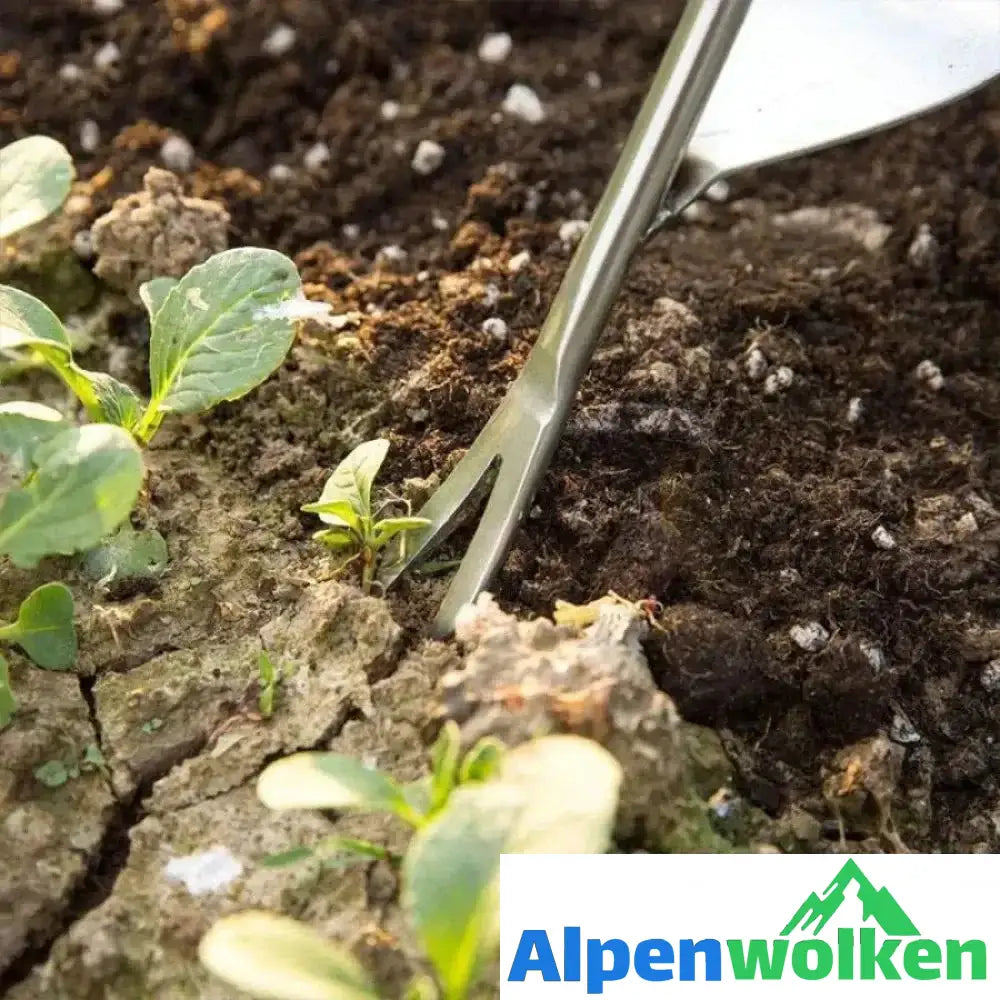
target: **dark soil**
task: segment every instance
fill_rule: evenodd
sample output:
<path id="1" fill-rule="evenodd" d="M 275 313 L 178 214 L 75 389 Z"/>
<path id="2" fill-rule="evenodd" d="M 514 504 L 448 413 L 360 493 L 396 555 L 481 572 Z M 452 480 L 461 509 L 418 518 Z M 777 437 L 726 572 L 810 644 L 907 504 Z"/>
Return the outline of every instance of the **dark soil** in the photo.
<path id="1" fill-rule="evenodd" d="M 729 203 L 711 205 L 704 219 L 660 235 L 635 263 L 560 450 L 495 588 L 505 606 L 549 614 L 555 599 L 589 601 L 610 589 L 634 599 L 654 595 L 667 610 L 648 652 L 658 679 L 692 720 L 723 729 L 747 794 L 770 811 L 820 797 L 822 770 L 841 748 L 882 731 L 905 743 L 908 758 L 894 805 L 904 841 L 917 850 L 998 850 L 1000 713 L 979 675 L 1000 649 L 1000 90 L 997 85 L 946 110 L 869 140 L 735 179 Z M 296 256 L 312 295 L 361 314 L 349 340 L 318 330 L 304 336 L 283 370 L 244 402 L 223 407 L 176 440 L 210 461 L 289 561 L 312 558 L 312 520 L 299 512 L 349 445 L 380 432 L 392 438 L 386 485 L 446 470 L 474 439 L 529 350 L 570 255 L 557 236 L 560 222 L 592 212 L 673 24 L 679 4 L 652 0 L 445 3 L 440 0 L 247 0 L 228 5 L 228 19 L 198 52 L 195 24 L 214 9 L 210 0 L 132 4 L 110 19 L 87 15 L 77 0 L 33 0 L 0 27 L 0 50 L 21 52 L 20 62 L 0 85 L 0 141 L 39 131 L 66 141 L 85 180 L 110 167 L 94 194 L 94 215 L 138 186 L 168 129 L 185 134 L 198 153 L 187 190 L 224 201 L 232 216 L 231 243 L 273 246 Z M 877 252 L 827 227 L 802 231 L 773 224 L 775 212 L 851 203 L 869 206 L 893 232 Z M 442 594 L 443 580 L 402 582 L 393 598 L 398 617 L 417 631 Z M 535 87 L 550 115 L 542 126 L 495 116 L 510 83 Z M 747 372 L 747 351 L 755 344 L 770 367 L 792 369 L 792 385 L 770 396 Z M 509 61 L 492 67 L 475 58 L 486 30 L 510 30 L 515 44 Z M 280 60 L 262 55 L 261 42 L 280 20 L 298 29 L 296 46 Z M 444 165 L 424 179 L 409 162 L 422 137 L 446 147 Z M 789 628 L 816 621 L 833 636 L 823 651 L 806 653 L 789 639 Z M 121 61 L 103 75 L 91 68 L 92 53 L 109 39 L 121 48 Z M 938 241 L 937 256 L 924 262 L 907 251 L 923 223 Z M 331 161 L 312 175 L 301 166 L 304 152 L 318 140 L 329 144 Z M 100 125 L 102 144 L 92 155 L 79 149 L 79 124 L 88 117 Z M 375 266 L 376 251 L 390 243 L 404 247 L 409 259 L 392 270 Z M 494 314 L 510 325 L 510 345 L 492 343 L 479 329 Z M 162 484 L 182 537 L 186 487 Z M 936 392 L 914 373 L 925 359 L 939 366 L 945 382 Z M 86 70 L 82 81 L 67 85 L 57 71 L 70 60 Z M 693 322 L 653 304 L 665 296 L 688 306 Z M 526 249 L 532 263 L 512 274 L 506 261 Z M 881 525 L 898 544 L 883 550 L 871 538 Z M 405 107 L 394 121 L 379 115 L 386 99 Z M 294 168 L 289 181 L 268 178 L 275 162 Z M 860 419 L 848 421 L 849 400 L 861 399 Z"/>

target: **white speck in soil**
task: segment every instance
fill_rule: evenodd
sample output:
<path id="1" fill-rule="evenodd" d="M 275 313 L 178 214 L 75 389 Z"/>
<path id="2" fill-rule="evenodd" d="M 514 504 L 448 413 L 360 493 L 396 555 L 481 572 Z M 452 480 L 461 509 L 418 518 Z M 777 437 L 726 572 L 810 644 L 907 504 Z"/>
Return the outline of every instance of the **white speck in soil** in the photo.
<path id="1" fill-rule="evenodd" d="M 808 652 L 819 652 L 825 647 L 830 637 L 828 631 L 818 622 L 812 621 L 804 624 L 792 626 L 789 630 L 789 635 L 793 642 L 801 649 Z"/>
<path id="2" fill-rule="evenodd" d="M 779 579 L 781 583 L 787 586 L 797 585 L 802 582 L 802 577 L 798 570 L 792 567 L 786 567 L 779 571 Z"/>
<path id="3" fill-rule="evenodd" d="M 496 305 L 500 298 L 500 289 L 496 284 L 491 282 L 486 287 L 482 300 L 484 307 L 491 308 Z"/>
<path id="4" fill-rule="evenodd" d="M 524 84 L 516 83 L 510 87 L 502 105 L 502 110 L 507 113 L 532 124 L 538 124 L 545 120 L 545 110 L 539 98 L 533 89 Z"/>
<path id="5" fill-rule="evenodd" d="M 860 640 L 859 644 L 859 648 L 868 661 L 876 675 L 880 674 L 886 665 L 886 658 L 881 648 L 878 644 L 868 640 Z"/>
<path id="6" fill-rule="evenodd" d="M 863 406 L 860 397 L 854 397 L 849 400 L 846 415 L 846 419 L 849 424 L 855 424 L 860 421 L 863 411 Z"/>
<path id="7" fill-rule="evenodd" d="M 89 260 L 93 258 L 94 252 L 92 234 L 89 229 L 83 229 L 74 234 L 72 242 L 72 247 L 77 256 L 84 260 Z"/>
<path id="8" fill-rule="evenodd" d="M 483 333 L 496 343 L 502 344 L 507 342 L 509 335 L 509 331 L 507 323 L 501 317 L 490 317 L 483 322 L 481 328 Z"/>
<path id="9" fill-rule="evenodd" d="M 765 396 L 774 396 L 788 389 L 794 383 L 794 373 L 792 369 L 786 366 L 779 366 L 775 371 L 768 374 L 764 382 L 763 392 Z"/>
<path id="10" fill-rule="evenodd" d="M 92 153 L 96 151 L 100 144 L 100 130 L 98 125 L 95 121 L 88 119 L 81 123 L 79 130 L 79 143 L 84 152 L 88 153 Z"/>
<path id="11" fill-rule="evenodd" d="M 201 895 L 222 890 L 242 874 L 243 866 L 226 847 L 216 847 L 207 851 L 180 857 L 171 858 L 165 867 L 164 874 L 168 881 L 181 882 L 192 895 Z"/>
<path id="12" fill-rule="evenodd" d="M 927 388 L 932 391 L 938 391 L 944 386 L 944 377 L 938 365 L 931 360 L 925 359 L 918 364 L 915 371 L 916 378 Z"/>
<path id="13" fill-rule="evenodd" d="M 712 183 L 705 191 L 705 197 L 710 201 L 717 203 L 723 203 L 727 201 L 731 192 L 730 184 L 724 179 Z"/>
<path id="14" fill-rule="evenodd" d="M 303 158 L 303 162 L 306 168 L 311 171 L 317 171 L 321 169 L 329 162 L 330 156 L 330 151 L 328 146 L 322 142 L 317 142 L 306 151 Z"/>
<path id="15" fill-rule="evenodd" d="M 77 65 L 73 63 L 65 63 L 60 68 L 58 72 L 59 78 L 65 82 L 72 83 L 80 81 L 84 75 L 84 71 Z"/>
<path id="16" fill-rule="evenodd" d="M 584 220 L 567 220 L 560 225 L 559 232 L 559 238 L 565 247 L 571 247 L 578 243 L 588 229 L 589 223 Z"/>
<path id="17" fill-rule="evenodd" d="M 431 223 L 434 229 L 441 232 L 447 231 L 450 227 L 449 220 L 436 210 L 432 215 Z"/>
<path id="18" fill-rule="evenodd" d="M 747 350 L 744 362 L 744 366 L 747 374 L 750 379 L 757 381 L 765 375 L 768 365 L 767 360 L 761 349 L 755 346 Z"/>
<path id="19" fill-rule="evenodd" d="M 1000 657 L 990 661 L 983 667 L 980 676 L 980 682 L 985 691 L 991 694 L 997 694 L 1000 690 Z"/>
<path id="20" fill-rule="evenodd" d="M 680 213 L 682 221 L 695 224 L 707 221 L 711 216 L 711 211 L 706 202 L 700 200 L 696 200 L 684 208 Z"/>
<path id="21" fill-rule="evenodd" d="M 921 736 L 907 716 L 901 710 L 897 710 L 894 715 L 890 726 L 889 737 L 893 742 L 904 745 L 911 745 L 921 742 Z"/>
<path id="22" fill-rule="evenodd" d="M 931 268 L 936 264 L 939 257 L 940 247 L 928 224 L 923 222 L 918 228 L 913 240 L 910 245 L 907 252 L 907 258 L 911 265 L 919 269 Z"/>
<path id="23" fill-rule="evenodd" d="M 344 238 L 351 241 L 355 241 L 359 239 L 361 234 L 360 226 L 352 223 L 346 223 L 341 228 L 341 233 Z"/>
<path id="24" fill-rule="evenodd" d="M 324 71 L 329 75 L 334 75 L 338 73 L 340 69 L 340 61 L 336 58 L 329 58 L 324 65 Z"/>
<path id="25" fill-rule="evenodd" d="M 585 74 L 584 79 L 585 84 L 592 90 L 599 90 L 602 86 L 602 78 L 596 71 L 590 70 Z"/>
<path id="26" fill-rule="evenodd" d="M 120 12 L 124 7 L 124 0 L 91 0 L 91 6 L 95 13 L 102 16 L 111 16 Z"/>
<path id="27" fill-rule="evenodd" d="M 288 25 L 282 23 L 275 26 L 261 44 L 262 51 L 267 55 L 274 58 L 279 58 L 287 54 L 294 47 L 296 40 L 296 30 Z"/>
<path id="28" fill-rule="evenodd" d="M 889 531 L 882 525 L 878 525 L 871 533 L 871 539 L 877 548 L 887 551 L 895 549 L 897 544 L 895 539 Z"/>
<path id="29" fill-rule="evenodd" d="M 93 61 L 95 68 L 102 71 L 110 68 L 120 60 L 121 55 L 119 47 L 113 42 L 109 41 L 100 47 L 94 54 Z"/>
<path id="30" fill-rule="evenodd" d="M 530 263 L 531 255 L 529 251 L 525 250 L 514 255 L 509 259 L 507 267 L 510 273 L 516 273 Z"/>
<path id="31" fill-rule="evenodd" d="M 271 166 L 268 171 L 268 175 L 269 179 L 277 183 L 285 183 L 291 180 L 294 176 L 294 171 L 288 165 L 281 163 L 276 163 Z"/>
<path id="32" fill-rule="evenodd" d="M 481 41 L 478 50 L 478 56 L 481 61 L 493 64 L 503 63 L 509 56 L 512 49 L 512 38 L 506 31 L 486 34 Z"/>
<path id="33" fill-rule="evenodd" d="M 170 135 L 164 141 L 160 149 L 160 158 L 164 165 L 170 170 L 177 173 L 187 173 L 193 167 L 195 159 L 195 152 L 190 142 L 184 137 L 180 135 Z"/>
<path id="34" fill-rule="evenodd" d="M 966 512 L 955 523 L 955 533 L 962 538 L 966 538 L 974 534 L 980 529 L 977 520 L 972 512 Z"/>
<path id="35" fill-rule="evenodd" d="M 445 157 L 445 150 L 440 144 L 432 140 L 423 139 L 418 144 L 412 158 L 411 167 L 416 173 L 426 176 L 437 170 L 443 162 Z"/>
<path id="36" fill-rule="evenodd" d="M 390 268 L 404 265 L 408 258 L 408 254 L 403 248 L 397 245 L 387 245 L 379 250 L 376 256 L 376 263 L 381 266 Z"/>
<path id="37" fill-rule="evenodd" d="M 401 109 L 399 102 L 392 100 L 385 100 L 380 107 L 380 114 L 383 120 L 392 121 L 399 117 Z"/>

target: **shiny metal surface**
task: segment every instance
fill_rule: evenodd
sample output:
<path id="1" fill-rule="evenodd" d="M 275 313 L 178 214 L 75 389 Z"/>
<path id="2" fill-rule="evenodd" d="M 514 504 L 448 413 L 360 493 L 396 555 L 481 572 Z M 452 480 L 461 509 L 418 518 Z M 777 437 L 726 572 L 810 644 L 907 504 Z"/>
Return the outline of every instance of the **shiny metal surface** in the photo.
<path id="1" fill-rule="evenodd" d="M 499 473 L 480 523 L 434 622 L 437 634 L 451 633 L 458 610 L 484 589 L 505 556 L 511 538 L 551 460 L 576 393 L 632 255 L 650 233 L 670 219 L 715 180 L 732 172 L 863 135 L 957 98 L 1000 74 L 1000 0 L 751 0 L 694 0 L 690 0 L 586 233 L 571 262 L 529 359 L 501 404 L 459 465 L 420 511 L 433 525 L 411 540 L 407 558 L 384 568 L 378 579 L 387 588 L 403 570 L 445 538 L 456 513 L 498 459 Z M 682 188 L 666 195 L 686 152 L 695 166 Z"/>

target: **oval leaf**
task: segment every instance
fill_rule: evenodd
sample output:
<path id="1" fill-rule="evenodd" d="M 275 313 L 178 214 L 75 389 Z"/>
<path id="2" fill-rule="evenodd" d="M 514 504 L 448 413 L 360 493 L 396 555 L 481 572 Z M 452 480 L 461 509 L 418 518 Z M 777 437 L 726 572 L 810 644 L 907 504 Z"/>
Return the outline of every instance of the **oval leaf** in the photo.
<path id="1" fill-rule="evenodd" d="M 68 361 L 71 356 L 71 343 L 62 323 L 53 311 L 32 295 L 10 286 L 0 285 L 0 348 L 8 349 L 31 348 L 41 351 L 48 361 L 50 352 L 57 360 Z"/>
<path id="2" fill-rule="evenodd" d="M 45 219 L 61 207 L 69 192 L 75 173 L 71 156 L 59 142 L 46 136 L 31 136 L 12 143 L 0 150 L 0 239 Z"/>
<path id="3" fill-rule="evenodd" d="M 376 439 L 357 446 L 336 468 L 328 479 L 316 506 L 328 506 L 343 503 L 362 516 L 371 516 L 370 498 L 373 482 L 386 456 L 389 446 L 388 440 Z M 321 519 L 326 520 L 328 516 L 334 516 L 335 507 L 326 515 L 320 514 Z"/>
<path id="4" fill-rule="evenodd" d="M 105 373 L 88 371 L 72 364 L 72 374 L 76 377 L 76 381 L 71 381 L 71 386 L 84 404 L 93 419 L 123 427 L 127 430 L 133 430 L 138 424 L 144 408 L 144 404 L 136 393 L 127 385 Z M 84 382 L 84 386 L 79 385 L 80 380 Z"/>
<path id="5" fill-rule="evenodd" d="M 50 583 L 37 588 L 21 603 L 13 638 L 38 667 L 53 670 L 67 670 L 72 667 L 77 655 L 77 638 L 74 623 L 74 604 L 72 594 L 66 586 L 60 583 Z"/>
<path id="6" fill-rule="evenodd" d="M 294 340 L 295 323 L 280 312 L 280 304 L 303 293 L 300 278 L 293 262 L 276 251 L 254 248 L 238 248 L 214 255 L 208 261 L 191 269 L 169 292 L 153 318 L 150 344 L 151 406 L 155 412 L 195 413 L 244 395 L 268 377 L 283 361 Z"/>
<path id="7" fill-rule="evenodd" d="M 88 425 L 65 430 L 40 446 L 35 453 L 36 471 L 24 485 L 8 493 L 0 510 L 0 553 L 5 553 L 19 566 L 32 567 L 47 555 L 67 555 L 93 546 L 117 527 L 129 514 L 137 498 L 144 477 L 141 453 L 131 436 L 121 428 L 105 425 Z"/>
<path id="8" fill-rule="evenodd" d="M 466 996 L 487 961 L 493 956 L 499 939 L 499 860 L 520 812 L 521 802 L 519 791 L 498 783 L 456 789 L 446 809 L 415 834 L 404 859 L 402 901 L 413 927 L 449 998 Z"/>
<path id="9" fill-rule="evenodd" d="M 147 311 L 148 316 L 152 322 L 170 292 L 178 283 L 178 279 L 170 277 L 157 277 L 141 284 L 139 288 L 139 296 Z"/>
<path id="10" fill-rule="evenodd" d="M 66 426 L 60 413 L 52 408 L 34 402 L 18 401 L 0 405 L 0 453 L 10 458 L 23 469 L 30 464 L 33 453 L 40 444 L 64 430 Z"/>
<path id="11" fill-rule="evenodd" d="M 523 795 L 524 807 L 506 850 L 510 853 L 604 853 L 610 844 L 623 774 L 620 765 L 610 753 L 594 741 L 566 734 L 542 737 L 522 744 L 504 755 L 500 763 L 499 782 L 519 789 Z"/>
<path id="12" fill-rule="evenodd" d="M 350 809 L 391 811 L 407 819 L 412 818 L 412 811 L 400 786 L 384 773 L 366 767 L 358 759 L 344 755 L 315 752 L 302 752 L 274 762 L 261 773 L 257 787 L 258 797 L 270 809 Z"/>
<path id="13" fill-rule="evenodd" d="M 287 917 L 262 911 L 251 910 L 223 918 L 216 922 L 201 940 L 198 951 L 201 962 L 215 975 L 253 997 L 263 1000 L 377 1000 L 377 995 L 363 969 L 352 956 L 329 941 L 308 925 Z"/>

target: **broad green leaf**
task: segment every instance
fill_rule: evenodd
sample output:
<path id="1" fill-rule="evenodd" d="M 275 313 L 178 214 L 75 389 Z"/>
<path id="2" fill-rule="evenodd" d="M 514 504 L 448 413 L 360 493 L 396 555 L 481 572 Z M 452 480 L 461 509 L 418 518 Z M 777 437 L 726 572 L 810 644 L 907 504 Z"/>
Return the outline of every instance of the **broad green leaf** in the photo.
<path id="1" fill-rule="evenodd" d="M 460 733 L 458 725 L 452 720 L 447 720 L 442 728 L 430 752 L 431 764 L 431 810 L 436 811 L 444 805 L 457 782 L 460 756 Z"/>
<path id="2" fill-rule="evenodd" d="M 504 753 L 497 781 L 520 790 L 525 807 L 506 849 L 507 853 L 602 853 L 607 850 L 613 829 L 623 771 L 613 756 L 596 742 L 567 733 L 532 740 Z"/>
<path id="3" fill-rule="evenodd" d="M 88 371 L 72 364 L 70 375 L 70 386 L 85 405 L 92 419 L 119 426 L 131 431 L 139 424 L 145 405 L 138 395 L 127 385 L 105 373 Z"/>
<path id="4" fill-rule="evenodd" d="M 378 1000 L 377 995 L 362 967 L 350 954 L 336 946 L 306 924 L 284 916 L 263 911 L 250 910 L 222 918 L 214 924 L 200 942 L 198 952 L 201 962 L 216 976 L 259 1000 Z"/>
<path id="5" fill-rule="evenodd" d="M 403 532 L 416 531 L 427 527 L 432 523 L 429 519 L 418 517 L 398 517 L 381 520 L 377 523 L 374 530 L 376 545 L 381 546 L 385 544 L 394 537 Z"/>
<path id="6" fill-rule="evenodd" d="M 48 583 L 34 590 L 22 603 L 9 640 L 16 642 L 38 667 L 53 670 L 67 670 L 72 667 L 77 655 L 77 639 L 74 621 L 74 604 L 72 594 L 66 586 L 60 583 Z"/>
<path id="7" fill-rule="evenodd" d="M 137 530 L 126 519 L 114 534 L 104 538 L 85 553 L 80 561 L 81 570 L 88 579 L 108 585 L 113 581 L 120 585 L 134 584 L 157 579 L 165 572 L 168 562 L 168 550 L 166 541 L 160 532 L 152 528 Z"/>
<path id="8" fill-rule="evenodd" d="M 499 857 L 516 823 L 522 802 L 518 791 L 497 783 L 457 788 L 445 809 L 416 833 L 405 856 L 402 869 L 402 902 L 413 928 L 436 971 L 446 997 L 465 997 L 497 947 L 499 937 Z"/>
<path id="9" fill-rule="evenodd" d="M 371 517 L 370 497 L 373 482 L 387 454 L 389 443 L 386 439 L 377 439 L 360 444 L 338 465 L 326 482 L 318 503 L 323 504 L 345 503 L 363 517 Z"/>
<path id="10" fill-rule="evenodd" d="M 8 456 L 21 468 L 25 468 L 30 464 L 33 453 L 39 445 L 63 430 L 66 426 L 61 415 L 55 409 L 33 402 L 19 401 L 0 404 L 0 454 Z"/>
<path id="11" fill-rule="evenodd" d="M 246 394 L 273 373 L 284 359 L 294 340 L 295 323 L 282 313 L 281 304 L 303 293 L 300 278 L 293 262 L 276 251 L 254 248 L 239 248 L 220 253 L 192 269 L 169 291 L 153 319 L 150 344 L 151 412 L 195 413 Z"/>
<path id="12" fill-rule="evenodd" d="M 259 777 L 257 787 L 258 797 L 269 808 L 278 810 L 291 809 L 350 809 L 393 812 L 408 820 L 412 818 L 412 810 L 406 800 L 402 788 L 386 774 L 367 767 L 358 759 L 345 755 L 316 752 L 303 752 L 278 760 L 267 767 Z"/>
<path id="13" fill-rule="evenodd" d="M 32 295 L 10 286 L 0 285 L 0 347 L 6 350 L 28 348 L 39 350 L 50 361 L 50 354 L 59 362 L 65 363 L 71 359 L 71 343 L 62 323 L 53 311 Z"/>
<path id="14" fill-rule="evenodd" d="M 17 701 L 13 693 L 10 681 L 8 661 L 0 654 L 0 729 L 6 727 L 17 709 Z"/>
<path id="15" fill-rule="evenodd" d="M 357 537 L 347 529 L 338 527 L 322 530 L 313 534 L 313 539 L 320 542 L 332 550 L 340 550 L 360 547 Z"/>
<path id="16" fill-rule="evenodd" d="M 492 737 L 484 737 L 477 742 L 464 758 L 461 765 L 459 776 L 459 784 L 481 782 L 492 779 L 498 773 L 505 749 L 504 745 L 498 740 Z"/>
<path id="17" fill-rule="evenodd" d="M 362 529 L 360 517 L 352 503 L 344 499 L 327 502 L 319 501 L 305 505 L 301 508 L 303 512 L 316 513 L 324 523 L 340 528 L 352 529 L 360 534 Z"/>
<path id="18" fill-rule="evenodd" d="M 107 425 L 88 425 L 65 430 L 40 446 L 35 453 L 36 470 L 26 483 L 8 493 L 0 509 L 0 553 L 7 554 L 16 565 L 31 568 L 47 555 L 68 555 L 95 545 L 118 526 L 129 514 L 137 498 L 143 479 L 142 455 L 132 437 L 123 429 Z"/>
<path id="19" fill-rule="evenodd" d="M 59 142 L 46 136 L 30 136 L 0 148 L 0 238 L 6 237 L 46 218 L 60 208 L 69 193 L 75 173 L 71 156 Z"/>
<path id="20" fill-rule="evenodd" d="M 139 296 L 147 311 L 150 321 L 154 319 L 169 293 L 178 283 L 178 279 L 170 277 L 157 277 L 141 284 L 139 288 Z"/>

